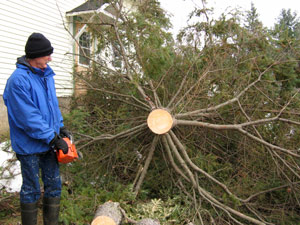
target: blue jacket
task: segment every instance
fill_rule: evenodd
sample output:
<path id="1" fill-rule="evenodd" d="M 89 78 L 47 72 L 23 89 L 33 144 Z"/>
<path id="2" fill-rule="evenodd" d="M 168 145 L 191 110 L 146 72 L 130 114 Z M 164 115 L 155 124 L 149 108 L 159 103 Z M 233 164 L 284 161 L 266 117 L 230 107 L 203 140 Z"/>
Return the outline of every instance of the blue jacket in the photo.
<path id="1" fill-rule="evenodd" d="M 12 147 L 17 154 L 26 155 L 44 152 L 50 149 L 49 143 L 55 137 L 55 132 L 59 134 L 59 130 L 63 125 L 63 119 L 59 109 L 53 77 L 55 74 L 48 64 L 47 68 L 44 71 L 30 66 L 23 55 L 23 57 L 17 59 L 16 69 L 9 78 L 6 85 L 3 96 L 4 102 L 7 107 L 8 117 L 10 128 L 10 135 Z"/>

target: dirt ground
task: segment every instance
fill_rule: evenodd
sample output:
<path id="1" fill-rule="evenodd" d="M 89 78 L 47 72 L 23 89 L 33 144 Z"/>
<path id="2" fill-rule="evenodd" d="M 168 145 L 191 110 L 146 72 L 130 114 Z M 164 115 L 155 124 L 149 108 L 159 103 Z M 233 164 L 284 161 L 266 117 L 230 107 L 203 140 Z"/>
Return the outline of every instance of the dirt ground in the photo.
<path id="1" fill-rule="evenodd" d="M 19 193 L 15 193 L 7 194 L 7 193 L 4 195 L 0 195 L 0 224 L 3 225 L 21 225 L 21 215 L 19 203 Z M 38 215 L 38 223 L 36 224 L 43 224 L 42 219 L 42 209 L 41 204 L 39 204 Z"/>

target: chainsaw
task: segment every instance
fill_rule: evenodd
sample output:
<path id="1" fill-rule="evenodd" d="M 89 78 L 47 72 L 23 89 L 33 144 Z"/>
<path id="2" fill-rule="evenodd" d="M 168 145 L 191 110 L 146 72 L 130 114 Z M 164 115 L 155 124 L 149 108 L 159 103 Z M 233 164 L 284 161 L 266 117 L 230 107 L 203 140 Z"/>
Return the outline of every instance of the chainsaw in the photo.
<path id="1" fill-rule="evenodd" d="M 78 154 L 76 148 L 74 143 L 73 145 L 73 138 L 71 135 L 70 138 L 66 137 L 63 138 L 63 140 L 67 143 L 68 147 L 68 151 L 65 155 L 61 149 L 57 150 L 56 153 L 58 161 L 59 162 L 64 164 L 72 162 L 77 160 L 78 158 Z"/>

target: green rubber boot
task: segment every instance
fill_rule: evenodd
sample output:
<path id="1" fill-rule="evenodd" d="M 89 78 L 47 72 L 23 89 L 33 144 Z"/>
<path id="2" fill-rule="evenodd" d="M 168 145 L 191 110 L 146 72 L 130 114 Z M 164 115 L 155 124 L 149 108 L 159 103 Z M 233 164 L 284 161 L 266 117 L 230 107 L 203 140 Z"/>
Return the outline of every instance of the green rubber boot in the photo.
<path id="1" fill-rule="evenodd" d="M 20 204 L 21 208 L 21 217 L 22 225 L 36 225 L 37 223 L 37 213 L 38 211 L 37 202 L 33 203 L 22 203 Z"/>
<path id="2" fill-rule="evenodd" d="M 44 196 L 43 201 L 43 217 L 44 225 L 58 225 L 59 214 L 60 206 L 60 197 L 52 198 L 45 198 Z"/>

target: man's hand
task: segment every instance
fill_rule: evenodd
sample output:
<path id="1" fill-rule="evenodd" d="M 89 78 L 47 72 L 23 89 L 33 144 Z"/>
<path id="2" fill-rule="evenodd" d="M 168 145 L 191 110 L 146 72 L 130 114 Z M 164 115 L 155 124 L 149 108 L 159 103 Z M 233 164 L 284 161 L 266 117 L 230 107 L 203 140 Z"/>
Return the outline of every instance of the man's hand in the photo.
<path id="1" fill-rule="evenodd" d="M 70 140 L 71 136 L 71 132 L 65 127 L 61 127 L 60 130 L 60 136 L 63 137 L 68 137 Z"/>
<path id="2" fill-rule="evenodd" d="M 65 143 L 64 139 L 59 136 L 55 133 L 55 137 L 51 140 L 50 145 L 51 146 L 55 146 L 53 147 L 57 150 L 60 150 L 61 149 L 65 155 L 66 154 L 68 153 L 68 146 L 66 142 Z"/>

